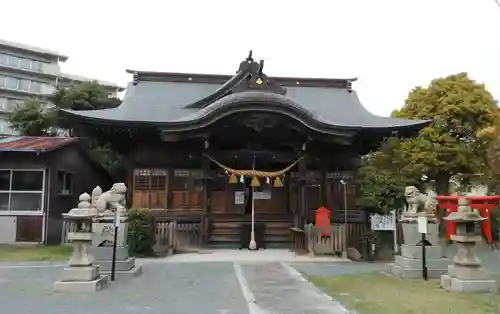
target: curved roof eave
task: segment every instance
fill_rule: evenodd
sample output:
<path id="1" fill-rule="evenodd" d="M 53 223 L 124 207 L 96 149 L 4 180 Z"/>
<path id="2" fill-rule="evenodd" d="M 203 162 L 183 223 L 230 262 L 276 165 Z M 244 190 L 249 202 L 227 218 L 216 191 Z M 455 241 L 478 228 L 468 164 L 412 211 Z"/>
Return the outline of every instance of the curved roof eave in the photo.
<path id="1" fill-rule="evenodd" d="M 311 129 L 317 132 L 341 136 L 345 136 L 350 133 L 354 133 L 366 131 L 380 131 L 387 134 L 391 132 L 411 129 L 417 131 L 432 122 L 425 120 L 416 121 L 383 117 L 373 116 L 380 125 L 370 126 L 353 126 L 333 125 L 325 122 L 319 117 L 309 110 L 288 97 L 277 94 L 264 92 L 250 91 L 231 94 L 220 99 L 208 106 L 189 115 L 173 121 L 164 122 L 154 121 L 128 121 L 102 118 L 97 116 L 92 117 L 82 112 L 67 110 L 61 110 L 66 114 L 74 117 L 78 117 L 89 122 L 105 125 L 126 125 L 132 127 L 144 126 L 165 128 L 169 132 L 182 132 L 205 127 L 229 115 L 241 112 L 260 111 L 278 113 L 286 115 L 296 120 Z M 115 109 L 94 110 L 93 113 L 111 110 Z"/>

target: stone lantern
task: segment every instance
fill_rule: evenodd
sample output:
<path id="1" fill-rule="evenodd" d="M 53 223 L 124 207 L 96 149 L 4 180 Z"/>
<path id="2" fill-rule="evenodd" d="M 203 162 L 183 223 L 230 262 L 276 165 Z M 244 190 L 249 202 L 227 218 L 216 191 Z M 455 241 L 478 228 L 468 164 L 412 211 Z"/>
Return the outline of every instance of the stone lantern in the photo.
<path id="1" fill-rule="evenodd" d="M 72 209 L 69 213 L 63 215 L 64 219 L 70 223 L 72 232 L 68 232 L 68 241 L 72 243 L 74 247 L 73 254 L 69 261 L 69 265 L 64 270 L 62 279 L 54 283 L 54 290 L 61 292 L 93 292 L 101 289 L 108 283 L 108 276 L 100 276 L 99 267 L 95 264 L 95 260 L 91 250 L 93 236 L 92 229 L 92 224 L 94 219 L 98 213 L 96 209 L 92 207 L 90 202 L 91 198 L 89 194 L 85 193 L 79 196 L 80 201 L 77 208 Z"/>
<path id="2" fill-rule="evenodd" d="M 456 224 L 456 233 L 450 237 L 457 245 L 457 252 L 452 264 L 448 268 L 448 273 L 441 276 L 441 287 L 448 291 L 467 292 L 497 292 L 497 287 L 496 281 L 491 279 L 490 275 L 481 267 L 481 262 L 474 250 L 475 244 L 482 241 L 482 237 L 476 234 L 476 224 L 483 222 L 486 218 L 480 216 L 478 212 L 471 209 L 468 205 L 468 200 L 464 198 L 458 199 L 458 206 L 457 211 L 452 213 L 443 219 Z"/>

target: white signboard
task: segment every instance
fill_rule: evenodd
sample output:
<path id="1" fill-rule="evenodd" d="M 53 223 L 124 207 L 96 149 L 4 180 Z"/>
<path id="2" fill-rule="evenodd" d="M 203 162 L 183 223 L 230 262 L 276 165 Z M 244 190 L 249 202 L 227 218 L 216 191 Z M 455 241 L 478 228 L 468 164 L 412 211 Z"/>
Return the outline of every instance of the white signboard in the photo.
<path id="1" fill-rule="evenodd" d="M 422 234 L 426 234 L 428 233 L 427 228 L 427 217 L 419 217 L 417 218 L 418 228 L 418 232 Z"/>
<path id="2" fill-rule="evenodd" d="M 394 252 L 398 252 L 397 237 L 397 230 L 396 215 L 396 211 L 392 210 L 389 214 L 385 215 L 375 214 L 370 214 L 371 229 L 374 231 L 390 231 L 393 233 L 394 245 Z"/>
<path id="3" fill-rule="evenodd" d="M 391 213 L 387 215 L 374 214 L 370 215 L 371 227 L 372 230 L 377 231 L 395 231 L 396 229 L 396 216 L 395 211 L 391 211 Z"/>
<path id="4" fill-rule="evenodd" d="M 237 205 L 241 205 L 245 203 L 245 195 L 244 191 L 235 191 L 235 199 L 234 203 Z"/>
<path id="5" fill-rule="evenodd" d="M 271 191 L 270 189 L 266 189 L 266 190 L 260 192 L 256 191 L 253 193 L 254 199 L 259 200 L 267 200 L 271 199 Z"/>

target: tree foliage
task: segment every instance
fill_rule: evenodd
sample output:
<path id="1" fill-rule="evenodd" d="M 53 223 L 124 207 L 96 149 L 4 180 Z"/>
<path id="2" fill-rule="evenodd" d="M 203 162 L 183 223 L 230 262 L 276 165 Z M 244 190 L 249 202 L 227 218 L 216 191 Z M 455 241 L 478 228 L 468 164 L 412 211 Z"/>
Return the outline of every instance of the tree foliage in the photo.
<path id="1" fill-rule="evenodd" d="M 58 109 L 85 110 L 91 110 L 115 108 L 120 105 L 121 101 L 115 97 L 110 97 L 108 90 L 107 90 L 96 82 L 82 82 L 69 87 L 58 87 L 54 93 L 49 98 L 50 102 Z M 60 110 L 56 110 L 56 115 L 55 120 L 58 127 L 65 129 L 71 130 L 71 123 L 58 114 Z"/>
<path id="2" fill-rule="evenodd" d="M 488 92 L 485 86 L 470 79 L 465 72 L 433 80 L 427 88 L 418 87 L 411 91 L 402 109 L 393 112 L 392 117 L 415 119 L 432 119 L 433 123 L 421 131 L 417 137 L 401 141 L 395 155 L 406 164 L 403 171 L 415 175 L 424 173 L 430 178 L 436 181 L 436 186 L 439 193 L 447 193 L 449 180 L 451 176 L 458 174 L 464 176 L 487 172 L 486 161 L 486 150 L 491 139 L 487 130 L 498 123 L 499 111 L 493 96 Z"/>
<path id="3" fill-rule="evenodd" d="M 70 121 L 66 121 L 59 113 L 60 109 L 83 110 L 91 110 L 113 108 L 118 106 L 121 102 L 117 97 L 110 97 L 110 93 L 102 86 L 94 82 L 82 82 L 71 86 L 65 87 L 58 87 L 54 93 L 48 97 L 46 101 L 28 99 L 14 110 L 9 118 L 10 126 L 22 135 L 33 136 L 52 136 L 56 135 L 56 130 L 67 130 L 70 135 L 74 135 Z M 123 162 L 122 157 L 113 151 L 109 143 L 103 143 L 102 139 L 94 138 L 90 138 L 89 149 L 89 153 L 99 162 L 112 174 L 118 173 Z"/>
<path id="4" fill-rule="evenodd" d="M 396 149 L 400 143 L 400 139 L 392 137 L 388 139 L 384 142 L 379 150 L 364 157 L 362 166 L 358 171 L 356 178 L 358 185 L 357 205 L 370 212 L 386 214 L 395 209 L 400 210 L 403 206 L 405 201 L 404 194 L 404 190 L 407 185 L 418 185 L 418 178 L 412 177 L 402 171 L 401 161 L 394 157 Z"/>
<path id="5" fill-rule="evenodd" d="M 52 103 L 57 107 L 61 109 L 84 110 L 90 110 L 114 108 L 120 105 L 121 101 L 115 97 L 110 97 L 108 90 L 94 81 L 89 82 L 82 82 L 69 87 L 58 87 L 54 93 L 49 98 Z"/>
<path id="6" fill-rule="evenodd" d="M 484 86 L 470 79 L 466 73 L 460 73 L 433 80 L 427 87 L 417 87 L 410 92 L 402 108 L 393 112 L 391 117 L 421 120 L 432 120 L 431 124 L 423 129 L 415 138 L 389 138 L 378 151 L 365 158 L 363 165 L 359 170 L 359 200 L 360 206 L 373 211 L 385 211 L 400 205 L 402 199 L 405 185 L 419 185 L 421 176 L 424 174 L 435 183 L 438 194 L 449 194 L 449 178 L 458 175 L 465 181 L 479 173 L 484 177 L 490 176 L 488 161 L 493 158 L 487 156 L 500 151 L 500 141 L 496 140 L 496 151 L 492 146 L 498 132 L 499 110 L 493 97 Z M 500 152 L 496 156 L 500 160 Z M 498 171 L 500 175 L 500 161 Z"/>
<path id="7" fill-rule="evenodd" d="M 8 118 L 9 123 L 11 128 L 17 131 L 22 135 L 29 136 L 49 136 L 53 135 L 54 117 L 53 111 L 49 109 L 46 102 L 33 99 L 27 99 L 22 105 L 18 105 L 16 108 Z"/>

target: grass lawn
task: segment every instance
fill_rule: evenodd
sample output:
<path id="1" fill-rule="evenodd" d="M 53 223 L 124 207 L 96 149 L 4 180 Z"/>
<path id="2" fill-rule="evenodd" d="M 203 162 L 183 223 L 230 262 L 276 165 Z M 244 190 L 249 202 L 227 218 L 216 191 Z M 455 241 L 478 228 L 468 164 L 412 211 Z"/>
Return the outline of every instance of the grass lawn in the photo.
<path id="1" fill-rule="evenodd" d="M 467 294 L 446 292 L 440 288 L 438 280 L 430 280 L 426 282 L 422 280 L 401 280 L 378 273 L 368 273 L 370 274 L 352 275 L 327 278 L 315 277 L 310 277 L 311 281 L 333 297 L 342 302 L 351 310 L 355 310 L 360 314 L 442 314 L 446 313 L 467 314 L 500 314 L 500 294 Z"/>
<path id="2" fill-rule="evenodd" d="M 68 260 L 71 255 L 72 251 L 72 247 L 65 245 L 0 245 L 0 261 L 61 261 Z"/>

